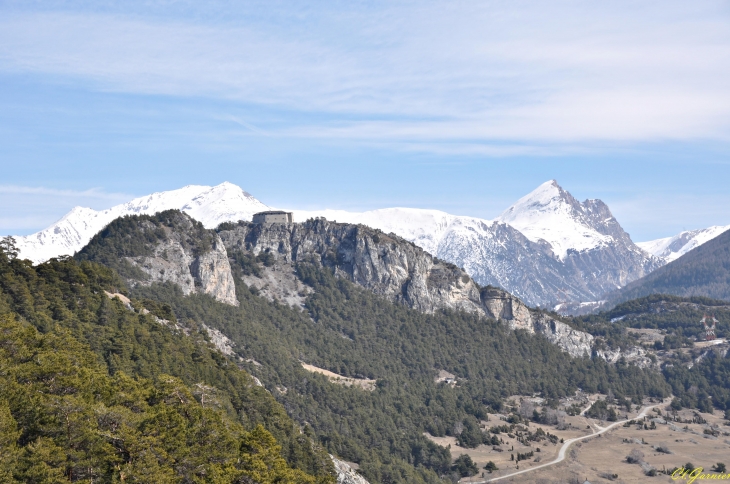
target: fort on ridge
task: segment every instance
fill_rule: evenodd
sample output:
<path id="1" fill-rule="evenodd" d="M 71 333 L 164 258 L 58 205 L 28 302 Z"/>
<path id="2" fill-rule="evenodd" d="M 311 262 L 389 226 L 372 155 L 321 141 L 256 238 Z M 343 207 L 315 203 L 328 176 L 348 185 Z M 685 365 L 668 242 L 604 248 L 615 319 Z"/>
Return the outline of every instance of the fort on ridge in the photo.
<path id="1" fill-rule="evenodd" d="M 277 223 L 292 223 L 293 219 L 292 212 L 278 211 L 267 211 L 263 212 L 260 212 L 253 215 L 252 222 L 255 224 L 265 224 L 265 225 Z"/>

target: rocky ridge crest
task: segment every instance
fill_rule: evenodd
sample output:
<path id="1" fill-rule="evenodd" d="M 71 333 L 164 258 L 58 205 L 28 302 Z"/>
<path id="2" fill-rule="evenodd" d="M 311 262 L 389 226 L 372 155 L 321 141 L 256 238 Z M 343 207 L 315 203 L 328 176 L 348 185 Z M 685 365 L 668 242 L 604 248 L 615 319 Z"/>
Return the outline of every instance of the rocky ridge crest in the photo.
<path id="1" fill-rule="evenodd" d="M 135 216 L 118 219 L 97 235 L 76 257 L 108 263 L 121 260 L 124 264 L 118 268 L 131 285 L 171 282 L 179 286 L 185 294 L 206 293 L 223 303 L 237 305 L 232 266 L 237 267 L 237 255 L 263 256 L 272 261 L 259 277 L 245 277 L 246 284 L 255 286 L 259 280 L 262 296 L 299 307 L 310 288 L 297 279 L 295 268 L 298 263 L 313 263 L 329 268 L 339 277 L 343 277 L 395 303 L 403 304 L 425 313 L 448 310 L 476 313 L 502 322 L 511 329 L 541 335 L 574 357 L 597 356 L 608 359 L 612 356 L 594 352 L 594 337 L 588 333 L 577 330 L 544 311 L 531 309 L 516 296 L 493 286 L 480 287 L 462 268 L 433 256 L 416 245 L 397 236 L 361 225 L 337 223 L 318 218 L 303 223 L 262 225 L 244 222 L 222 224 L 215 230 L 205 228 L 186 214 L 176 211 L 168 211 L 152 216 Z"/>
<path id="2" fill-rule="evenodd" d="M 491 318 L 502 321 L 512 329 L 521 329 L 533 334 L 543 334 L 553 343 L 573 356 L 591 356 L 593 337 L 587 333 L 576 330 L 548 315 L 528 308 L 520 299 L 499 288 L 478 286 L 464 270 L 450 263 L 437 259 L 417 246 L 396 236 L 360 225 L 335 223 L 319 218 L 296 224 L 259 225 L 243 222 L 222 225 L 219 230 L 220 237 L 229 252 L 240 250 L 248 251 L 256 255 L 269 254 L 281 263 L 288 265 L 303 262 L 313 262 L 329 268 L 336 274 L 394 302 L 404 304 L 423 312 L 430 313 L 444 309 L 479 313 Z"/>
<path id="3" fill-rule="evenodd" d="M 208 294 L 224 304 L 238 305 L 235 293 L 235 286 L 226 250 L 219 236 L 212 230 L 208 230 L 190 217 L 176 210 L 170 210 L 154 216 L 136 216 L 117 219 L 93 238 L 91 243 L 78 254 L 77 258 L 109 263 L 116 258 L 117 267 L 130 285 L 148 285 L 155 282 L 171 282 L 179 286 L 185 295 L 196 293 Z"/>

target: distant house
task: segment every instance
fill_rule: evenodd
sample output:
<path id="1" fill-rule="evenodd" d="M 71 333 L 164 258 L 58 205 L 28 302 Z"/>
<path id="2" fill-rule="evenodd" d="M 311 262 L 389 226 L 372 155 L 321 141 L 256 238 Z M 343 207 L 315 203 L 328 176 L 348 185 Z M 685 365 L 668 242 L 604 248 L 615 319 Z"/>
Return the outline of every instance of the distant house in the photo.
<path id="1" fill-rule="evenodd" d="M 293 221 L 292 212 L 278 211 L 266 211 L 254 214 L 252 221 L 255 224 L 263 224 L 286 223 L 292 223 Z"/>
<path id="2" fill-rule="evenodd" d="M 713 316 L 708 316 L 705 314 L 700 322 L 704 324 L 704 335 L 706 341 L 712 341 L 716 339 L 716 325 L 719 321 Z M 707 323 L 712 323 L 712 326 L 711 326 Z"/>

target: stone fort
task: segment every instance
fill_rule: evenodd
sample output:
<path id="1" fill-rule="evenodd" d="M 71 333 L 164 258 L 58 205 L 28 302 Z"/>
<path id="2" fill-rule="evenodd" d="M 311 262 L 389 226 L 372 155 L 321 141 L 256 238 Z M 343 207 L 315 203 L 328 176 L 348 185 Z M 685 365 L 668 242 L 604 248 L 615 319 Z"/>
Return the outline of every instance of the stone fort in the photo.
<path id="1" fill-rule="evenodd" d="M 294 222 L 293 221 L 292 212 L 278 211 L 266 211 L 264 212 L 260 212 L 253 215 L 252 222 L 256 224 L 290 223 Z"/>

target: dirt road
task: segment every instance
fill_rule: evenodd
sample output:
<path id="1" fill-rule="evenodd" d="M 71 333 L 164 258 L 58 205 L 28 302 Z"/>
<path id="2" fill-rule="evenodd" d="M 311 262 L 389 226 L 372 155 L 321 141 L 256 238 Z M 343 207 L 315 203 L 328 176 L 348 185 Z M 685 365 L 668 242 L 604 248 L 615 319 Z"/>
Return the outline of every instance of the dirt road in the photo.
<path id="1" fill-rule="evenodd" d="M 490 482 L 494 482 L 511 477 L 523 474 L 554 465 L 564 460 L 567 451 L 572 444 L 578 441 L 591 438 L 606 432 L 611 429 L 628 421 L 629 420 L 621 420 L 613 423 L 605 427 L 601 427 L 594 425 L 599 429 L 588 435 L 565 440 L 559 451 L 557 458 L 547 463 L 501 476 L 486 480 L 470 482 L 469 484 L 485 484 Z M 633 420 L 637 420 L 645 417 L 648 411 L 659 406 L 668 404 L 668 399 L 661 403 L 644 407 L 642 410 Z M 583 415 L 588 408 L 587 408 L 580 414 Z"/>

